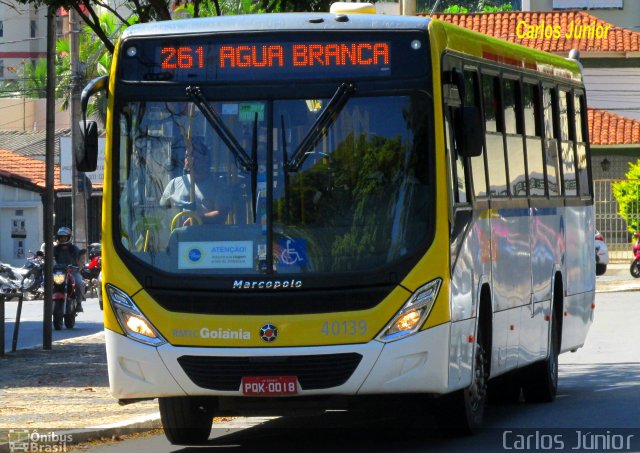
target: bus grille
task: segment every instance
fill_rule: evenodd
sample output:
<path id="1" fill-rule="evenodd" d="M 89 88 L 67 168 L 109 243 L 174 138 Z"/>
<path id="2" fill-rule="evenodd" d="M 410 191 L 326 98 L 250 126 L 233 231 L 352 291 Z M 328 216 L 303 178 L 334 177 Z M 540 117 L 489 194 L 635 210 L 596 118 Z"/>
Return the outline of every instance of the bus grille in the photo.
<path id="1" fill-rule="evenodd" d="M 303 390 L 323 389 L 339 386 L 345 383 L 353 373 L 363 357 L 356 353 L 344 353 L 339 354 L 291 356 L 245 357 L 217 357 L 195 356 L 182 356 L 178 358 L 178 362 L 191 380 L 200 387 L 212 390 L 225 391 L 239 391 L 243 376 L 297 376 L 300 385 Z"/>

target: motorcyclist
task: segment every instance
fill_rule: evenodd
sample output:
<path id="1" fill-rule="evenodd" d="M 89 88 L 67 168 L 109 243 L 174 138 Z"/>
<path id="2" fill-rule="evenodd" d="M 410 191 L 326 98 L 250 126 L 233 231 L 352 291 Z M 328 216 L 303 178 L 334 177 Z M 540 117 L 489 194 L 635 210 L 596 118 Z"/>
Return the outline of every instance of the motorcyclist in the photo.
<path id="1" fill-rule="evenodd" d="M 85 289 L 84 282 L 80 272 L 81 265 L 80 261 L 81 257 L 80 249 L 71 242 L 71 229 L 67 227 L 60 227 L 56 234 L 56 242 L 53 248 L 54 260 L 56 264 L 69 265 L 75 266 L 73 274 L 76 284 L 76 290 L 77 312 L 83 312 L 82 303 L 84 299 Z"/>

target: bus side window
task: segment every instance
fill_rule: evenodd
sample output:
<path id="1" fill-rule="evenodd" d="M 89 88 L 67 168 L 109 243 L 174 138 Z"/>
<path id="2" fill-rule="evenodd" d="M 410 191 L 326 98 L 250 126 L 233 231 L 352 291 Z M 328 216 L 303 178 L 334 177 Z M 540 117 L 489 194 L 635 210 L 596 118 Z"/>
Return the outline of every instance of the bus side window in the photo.
<path id="1" fill-rule="evenodd" d="M 575 119 L 575 135 L 577 162 L 579 196 L 586 197 L 590 196 L 590 188 L 587 161 L 587 153 L 586 148 L 587 134 L 585 127 L 587 123 L 586 118 L 586 110 L 584 106 L 584 95 L 576 93 L 573 98 L 574 100 L 574 115 L 570 116 Z"/>
<path id="2" fill-rule="evenodd" d="M 559 187 L 560 179 L 558 148 L 558 142 L 554 125 L 555 112 L 553 107 L 555 95 L 551 88 L 544 88 L 543 93 L 543 103 L 544 131 L 545 135 L 544 144 L 546 168 L 547 182 L 549 196 L 556 197 L 560 195 Z"/>
<path id="3" fill-rule="evenodd" d="M 487 197 L 486 177 L 484 152 L 479 156 L 471 157 L 471 179 L 475 197 Z M 464 70 L 465 88 L 465 106 L 475 106 L 480 110 L 480 94 L 478 74 L 475 70 Z"/>
<path id="4" fill-rule="evenodd" d="M 516 80 L 503 79 L 503 87 L 504 109 L 506 139 L 510 184 L 510 191 L 513 197 L 527 197 L 528 191 L 523 138 L 523 127 L 521 121 L 522 108 L 520 94 L 520 82 Z"/>
<path id="5" fill-rule="evenodd" d="M 544 168 L 541 124 L 540 97 L 538 86 L 530 83 L 524 83 L 523 90 L 524 127 L 530 190 L 530 196 L 545 196 L 546 188 L 544 174 Z"/>
<path id="6" fill-rule="evenodd" d="M 560 131 L 560 142 L 562 162 L 563 184 L 563 193 L 567 196 L 577 196 L 576 170 L 574 152 L 574 146 L 573 128 L 571 128 L 571 135 L 569 124 L 569 92 L 561 90 L 559 92 L 559 109 Z"/>
<path id="7" fill-rule="evenodd" d="M 508 195 L 503 136 L 503 127 L 499 80 L 497 76 L 482 74 L 482 81 L 483 103 L 484 110 L 486 131 L 485 136 L 488 176 L 491 197 L 507 197 Z"/>

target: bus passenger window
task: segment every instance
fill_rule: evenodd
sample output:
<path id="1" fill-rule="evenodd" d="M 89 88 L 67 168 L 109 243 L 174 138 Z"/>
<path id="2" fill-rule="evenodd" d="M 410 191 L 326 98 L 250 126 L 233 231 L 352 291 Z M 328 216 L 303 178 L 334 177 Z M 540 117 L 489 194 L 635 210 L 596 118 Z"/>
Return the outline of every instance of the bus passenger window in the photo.
<path id="1" fill-rule="evenodd" d="M 517 134 L 522 132 L 519 124 L 517 112 L 517 106 L 519 103 L 518 82 L 514 80 L 509 80 L 505 79 L 503 85 L 504 112 L 505 126 L 505 132 L 508 134 Z"/>
<path id="2" fill-rule="evenodd" d="M 551 88 L 545 88 L 543 92 L 543 102 L 544 122 L 545 140 L 544 144 L 545 152 L 545 158 L 547 173 L 547 185 L 550 196 L 560 196 L 559 179 L 560 174 L 559 165 L 559 156 L 558 141 L 554 137 L 554 111 L 553 107 L 554 97 Z"/>
<path id="3" fill-rule="evenodd" d="M 578 184 L 579 190 L 579 194 L 582 196 L 590 196 L 590 189 L 587 165 L 586 143 L 586 137 L 587 135 L 584 129 L 586 122 L 584 119 L 586 112 L 584 106 L 584 97 L 581 95 L 574 95 L 575 133 L 577 157 Z"/>
<path id="4" fill-rule="evenodd" d="M 526 83 L 523 86 L 523 102 L 525 139 L 526 145 L 530 196 L 544 196 L 546 192 L 544 173 L 544 165 L 543 160 L 541 131 L 539 126 L 541 122 L 539 104 L 539 90 L 537 85 Z"/>
<path id="5" fill-rule="evenodd" d="M 498 85 L 498 77 L 484 74 L 482 76 L 485 125 L 486 132 L 502 132 L 503 128 L 502 127 L 500 103 Z"/>
<path id="6" fill-rule="evenodd" d="M 502 111 L 498 87 L 498 76 L 482 75 L 484 100 L 484 108 L 486 127 L 485 141 L 486 145 L 488 178 L 491 197 L 508 197 L 506 166 L 504 151 L 504 145 L 502 131 L 502 122 L 500 116 L 500 112 Z"/>
<path id="7" fill-rule="evenodd" d="M 508 161 L 510 182 L 510 192 L 515 197 L 526 197 L 528 192 L 523 139 L 521 132 L 522 128 L 519 119 L 521 110 L 520 99 L 520 85 L 518 81 L 505 79 L 503 84 L 506 140 Z"/>
<path id="8" fill-rule="evenodd" d="M 576 176 L 576 172 L 573 143 L 570 139 L 569 134 L 569 122 L 568 93 L 565 91 L 559 91 L 559 107 L 560 129 L 562 165 L 563 165 L 563 180 L 564 194 L 567 196 L 577 196 Z"/>

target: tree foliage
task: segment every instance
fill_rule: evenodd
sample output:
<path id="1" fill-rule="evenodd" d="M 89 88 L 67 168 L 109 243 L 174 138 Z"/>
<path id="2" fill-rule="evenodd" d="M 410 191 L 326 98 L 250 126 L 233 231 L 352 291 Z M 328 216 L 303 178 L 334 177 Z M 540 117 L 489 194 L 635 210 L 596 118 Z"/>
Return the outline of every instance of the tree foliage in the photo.
<path id="1" fill-rule="evenodd" d="M 513 7 L 511 3 L 507 3 L 503 0 L 443 0 L 439 3 L 437 12 L 452 13 L 494 12 L 503 12 L 512 11 Z"/>
<path id="2" fill-rule="evenodd" d="M 625 174 L 626 179 L 612 184 L 613 193 L 617 201 L 618 205 L 619 214 L 627 223 L 628 232 L 634 233 L 640 231 L 640 159 L 636 164 L 629 163 L 629 171 Z"/>
<path id="3" fill-rule="evenodd" d="M 216 16 L 231 14 L 266 12 L 323 11 L 328 11 L 330 5 L 335 0 L 124 0 L 115 6 L 113 2 L 106 0 L 15 0 L 20 3 L 37 7 L 49 7 L 55 10 L 62 8 L 75 10 L 86 24 L 103 44 L 109 53 L 113 54 L 115 47 L 115 39 L 108 34 L 102 27 L 98 8 L 108 11 L 115 17 L 119 26 L 128 26 L 131 22 L 131 18 L 135 17 L 137 22 L 141 23 L 174 19 L 176 8 L 186 11 L 193 17 Z M 126 15 L 121 11 L 130 11 Z"/>

